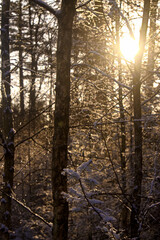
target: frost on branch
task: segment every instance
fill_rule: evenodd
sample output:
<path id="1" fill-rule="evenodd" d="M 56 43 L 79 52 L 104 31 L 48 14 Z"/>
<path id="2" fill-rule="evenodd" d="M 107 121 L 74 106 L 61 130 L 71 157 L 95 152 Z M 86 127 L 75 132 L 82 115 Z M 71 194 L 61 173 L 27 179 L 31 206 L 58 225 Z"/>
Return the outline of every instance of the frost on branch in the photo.
<path id="1" fill-rule="evenodd" d="M 114 227 L 111 225 L 117 221 L 112 215 L 112 210 L 107 208 L 106 207 L 104 198 L 101 194 L 102 189 L 100 189 L 99 181 L 101 173 L 96 170 L 91 158 L 88 161 L 81 164 L 74 170 L 68 168 L 64 170 L 62 174 L 67 174 L 69 177 L 69 187 L 67 193 L 63 192 L 62 194 L 64 198 L 68 201 L 70 208 L 71 215 L 77 213 L 80 217 L 82 213 L 88 220 L 92 219 L 92 223 L 95 222 L 95 227 L 99 226 L 99 228 L 104 234 L 108 236 L 113 236 L 110 239 L 114 239 L 118 239 L 118 235 L 114 238 L 113 237 Z M 103 232 L 103 227 L 106 227 L 107 232 Z M 82 220 L 85 221 L 87 220 Z"/>
<path id="2" fill-rule="evenodd" d="M 79 180 L 80 177 L 78 173 L 70 169 L 66 168 L 67 169 L 63 169 L 62 175 L 63 173 L 63 172 L 68 174 L 70 176 L 78 180 Z"/>
<path id="3" fill-rule="evenodd" d="M 134 39 L 134 35 L 131 27 L 128 20 L 127 19 L 122 12 L 121 12 L 119 7 L 118 6 L 117 2 L 114 0 L 109 0 L 109 4 L 111 5 L 110 12 L 108 14 L 109 17 L 115 20 L 115 18 L 117 14 L 120 15 L 125 22 L 128 29 L 131 37 Z"/>
<path id="4" fill-rule="evenodd" d="M 88 162 L 85 162 L 80 165 L 77 169 L 78 173 L 81 174 L 85 169 L 86 171 L 88 167 L 92 162 L 91 158 Z"/>
<path id="5" fill-rule="evenodd" d="M 13 134 L 13 136 L 16 132 L 17 131 L 13 128 L 10 129 L 10 134 Z"/>

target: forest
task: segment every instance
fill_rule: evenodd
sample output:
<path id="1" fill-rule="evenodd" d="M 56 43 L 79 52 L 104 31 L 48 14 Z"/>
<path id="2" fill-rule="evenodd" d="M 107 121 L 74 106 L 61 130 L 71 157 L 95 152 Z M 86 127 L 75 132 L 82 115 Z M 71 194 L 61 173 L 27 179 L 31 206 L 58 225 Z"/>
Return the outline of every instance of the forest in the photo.
<path id="1" fill-rule="evenodd" d="M 155 0 L 5 0 L 0 0 L 1 47 L 0 72 L 0 240 L 119 240 L 160 240 L 160 99 L 160 2 Z"/>

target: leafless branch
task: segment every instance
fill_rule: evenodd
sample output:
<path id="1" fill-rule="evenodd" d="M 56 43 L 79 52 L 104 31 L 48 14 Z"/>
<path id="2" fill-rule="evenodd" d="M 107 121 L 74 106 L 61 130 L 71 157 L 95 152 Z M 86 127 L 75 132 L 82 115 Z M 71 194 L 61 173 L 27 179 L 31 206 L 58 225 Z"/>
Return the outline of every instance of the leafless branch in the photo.
<path id="1" fill-rule="evenodd" d="M 29 125 L 29 124 L 40 116 L 44 113 L 50 108 L 51 108 L 52 105 L 56 103 L 54 102 L 48 106 L 42 111 L 29 121 L 19 128 L 14 135 L 15 135 L 24 128 Z"/>
<path id="2" fill-rule="evenodd" d="M 3 155 L 0 159 L 0 161 L 2 161 L 5 155 L 4 153 Z"/>
<path id="3" fill-rule="evenodd" d="M 32 138 L 33 142 L 37 145 L 40 146 L 40 147 L 48 152 L 52 153 L 52 151 L 41 144 L 36 141 L 36 140 Z"/>
<path id="4" fill-rule="evenodd" d="M 51 223 L 47 222 L 43 217 L 38 214 L 34 212 L 27 206 L 22 202 L 16 199 L 17 198 L 12 195 L 15 195 L 12 189 L 12 192 L 11 197 L 9 194 L 5 193 L 5 195 L 12 198 L 12 200 L 13 200 L 26 210 L 36 217 L 37 218 L 43 222 L 48 226 L 51 228 L 52 228 L 52 227 Z M 1 188 L 0 191 L 1 192 L 2 192 Z"/>
<path id="5" fill-rule="evenodd" d="M 43 1 L 41 0 L 30 0 L 33 2 L 37 4 L 41 7 L 42 7 L 51 13 L 58 18 L 60 15 L 60 10 L 57 11 L 53 9 L 53 8 Z"/>
<path id="6" fill-rule="evenodd" d="M 97 214 L 103 222 L 105 222 L 106 226 L 107 224 L 108 229 L 108 233 L 110 233 L 114 239 L 116 239 L 114 235 L 113 230 L 112 231 L 111 226 L 107 223 L 108 222 L 104 220 L 101 214 L 100 213 L 89 200 L 85 192 L 81 179 L 79 179 L 80 186 L 83 193 L 84 197 L 88 204 L 93 210 L 96 214 L 97 212 Z"/>
<path id="7" fill-rule="evenodd" d="M 21 201 L 17 200 L 13 195 L 12 198 L 12 199 L 22 207 L 33 215 L 37 218 L 43 222 L 48 226 L 51 228 L 52 228 L 52 225 L 43 218 L 43 217 L 36 213 L 31 210 L 28 206 L 24 205 Z"/>
<path id="8" fill-rule="evenodd" d="M 77 7 L 75 8 L 77 9 L 82 7 L 86 5 L 90 2 L 92 1 L 90 0 L 86 1 L 85 3 L 81 4 Z"/>
<path id="9" fill-rule="evenodd" d="M 99 69 L 98 68 L 88 64 L 73 64 L 72 67 L 77 67 L 75 66 L 79 67 L 78 66 L 84 67 L 88 67 L 93 69 L 101 74 L 101 75 L 106 77 L 110 79 L 115 82 L 121 87 L 127 88 L 129 90 L 133 89 L 132 88 L 118 81 L 114 78 L 108 74 Z"/>
<path id="10" fill-rule="evenodd" d="M 23 143 L 31 139 L 33 140 L 33 138 L 39 134 L 44 130 L 47 129 L 45 127 L 41 129 L 33 135 L 25 139 L 24 139 L 20 142 L 15 145 L 15 148 L 22 144 Z"/>

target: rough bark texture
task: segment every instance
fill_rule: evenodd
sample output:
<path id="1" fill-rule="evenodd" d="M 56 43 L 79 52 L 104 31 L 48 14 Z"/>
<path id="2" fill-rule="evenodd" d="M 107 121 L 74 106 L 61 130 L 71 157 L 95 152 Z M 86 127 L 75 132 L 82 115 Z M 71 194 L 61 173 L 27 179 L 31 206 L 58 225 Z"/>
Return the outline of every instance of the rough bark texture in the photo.
<path id="1" fill-rule="evenodd" d="M 9 40 L 9 20 L 10 0 L 3 0 L 2 4 L 2 8 L 1 31 L 1 43 L 2 49 L 1 47 L 2 65 L 2 98 L 3 120 L 3 124 L 1 133 L 0 137 L 1 137 L 4 149 L 4 166 L 3 181 L 4 186 L 2 190 L 2 195 L 0 211 L 0 235 L 3 240 L 9 239 L 9 233 L 8 231 L 11 227 L 11 212 L 12 208 L 11 203 L 11 197 L 10 197 L 13 185 L 14 161 L 14 134 L 12 118 L 11 104 L 10 77 L 10 63 Z"/>
<path id="2" fill-rule="evenodd" d="M 53 228 L 53 239 L 66 240 L 68 232 L 68 205 L 67 201 L 63 198 L 62 193 L 67 191 L 67 177 L 61 174 L 63 169 L 67 167 L 67 147 L 69 127 L 69 116 L 70 94 L 70 65 L 71 51 L 72 33 L 72 29 L 73 19 L 75 12 L 75 7 L 76 1 L 70 0 L 63 0 L 61 7 L 61 13 L 58 19 L 58 31 L 57 54 L 57 66 L 56 89 L 56 100 L 55 104 L 54 125 L 53 150 L 52 173 L 53 199 L 53 208 L 54 213 Z"/>
<path id="3" fill-rule="evenodd" d="M 135 166 L 134 173 L 134 181 L 133 198 L 131 216 L 131 237 L 137 237 L 137 239 L 140 239 L 140 234 L 139 229 L 140 225 L 139 222 L 139 218 L 141 203 L 141 196 L 142 174 L 142 134 L 141 113 L 141 96 L 140 92 L 141 82 L 140 80 L 141 72 L 142 57 L 143 57 L 145 43 L 148 24 L 149 14 L 150 4 L 150 0 L 144 0 L 143 18 L 142 23 L 140 34 L 140 39 L 139 46 L 140 44 L 140 49 L 135 59 L 135 64 L 133 82 L 133 86 L 134 108 L 134 125 L 135 147 L 135 157 L 134 168 Z"/>

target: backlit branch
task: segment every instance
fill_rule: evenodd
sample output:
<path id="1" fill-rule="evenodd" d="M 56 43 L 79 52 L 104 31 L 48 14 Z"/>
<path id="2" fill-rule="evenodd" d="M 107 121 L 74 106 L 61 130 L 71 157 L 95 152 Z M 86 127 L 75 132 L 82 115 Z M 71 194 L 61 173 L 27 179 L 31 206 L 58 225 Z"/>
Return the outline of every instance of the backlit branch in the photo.
<path id="1" fill-rule="evenodd" d="M 33 2 L 37 4 L 41 7 L 42 7 L 54 15 L 58 18 L 60 14 L 60 10 L 57 10 L 57 11 L 53 9 L 53 8 L 43 1 L 41 0 L 30 0 Z"/>
<path id="2" fill-rule="evenodd" d="M 82 7 L 86 5 L 90 2 L 92 1 L 90 0 L 86 1 L 85 3 L 81 4 L 77 7 L 75 8 L 77 9 Z"/>

